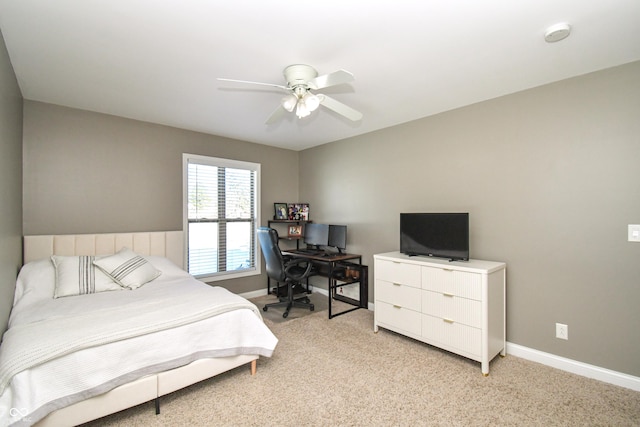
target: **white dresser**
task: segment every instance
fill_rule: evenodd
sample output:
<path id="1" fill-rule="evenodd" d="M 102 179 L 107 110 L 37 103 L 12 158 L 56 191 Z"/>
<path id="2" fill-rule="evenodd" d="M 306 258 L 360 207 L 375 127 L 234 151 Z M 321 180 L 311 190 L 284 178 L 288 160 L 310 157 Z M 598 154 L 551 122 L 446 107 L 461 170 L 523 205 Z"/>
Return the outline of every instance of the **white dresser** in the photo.
<path id="1" fill-rule="evenodd" d="M 374 332 L 382 327 L 480 362 L 482 373 L 486 376 L 489 372 L 489 363 L 498 353 L 505 356 L 505 303 L 506 263 L 478 260 L 456 261 L 418 256 L 409 256 L 395 252 L 374 255 L 374 297 L 375 301 Z"/>

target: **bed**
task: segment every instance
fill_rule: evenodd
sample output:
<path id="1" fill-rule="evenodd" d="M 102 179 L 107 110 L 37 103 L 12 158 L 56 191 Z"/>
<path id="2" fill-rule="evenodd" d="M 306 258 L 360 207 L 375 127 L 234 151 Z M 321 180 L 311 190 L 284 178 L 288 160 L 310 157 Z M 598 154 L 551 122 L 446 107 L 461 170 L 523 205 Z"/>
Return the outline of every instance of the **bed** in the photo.
<path id="1" fill-rule="evenodd" d="M 183 236 L 181 231 L 51 236 L 24 236 L 24 265 L 18 277 L 13 310 L 0 349 L 0 425 L 77 425 L 152 400 L 156 400 L 156 412 L 159 413 L 159 397 L 242 365 L 250 365 L 250 374 L 255 374 L 257 359 L 261 356 L 271 357 L 278 340 L 264 324 L 259 310 L 247 300 L 224 289 L 199 282 L 183 270 Z"/>

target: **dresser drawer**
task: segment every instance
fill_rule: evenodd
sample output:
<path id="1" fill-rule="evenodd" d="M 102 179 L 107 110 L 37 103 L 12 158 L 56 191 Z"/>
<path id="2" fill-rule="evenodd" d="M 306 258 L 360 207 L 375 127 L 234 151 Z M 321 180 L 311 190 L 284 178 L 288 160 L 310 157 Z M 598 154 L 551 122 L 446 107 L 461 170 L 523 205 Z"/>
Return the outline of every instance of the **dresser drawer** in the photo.
<path id="1" fill-rule="evenodd" d="M 463 297 L 478 300 L 482 300 L 482 274 L 459 271 L 444 268 L 422 267 L 422 276 L 421 280 L 423 289 Z"/>
<path id="2" fill-rule="evenodd" d="M 448 322 L 440 318 L 424 314 L 422 316 L 422 336 L 424 340 L 432 344 L 451 351 L 458 351 L 473 355 L 477 358 L 481 358 L 481 340 L 482 338 L 481 329 L 476 328 L 455 322 Z"/>
<path id="3" fill-rule="evenodd" d="M 482 318 L 482 305 L 480 301 L 430 291 L 422 290 L 422 312 L 431 316 L 440 318 L 450 320 L 456 323 L 460 323 L 477 328 L 481 328 Z"/>
<path id="4" fill-rule="evenodd" d="M 388 281 L 377 279 L 375 281 L 375 293 L 374 297 L 376 301 L 382 301 L 392 305 L 411 309 L 417 311 L 421 311 L 421 295 L 423 291 L 421 289 L 401 284 L 388 282 Z"/>
<path id="5" fill-rule="evenodd" d="M 397 332 L 398 332 L 419 337 L 421 336 L 421 313 L 404 307 L 400 307 L 377 300 L 375 304 L 375 319 L 376 323 L 383 327 L 387 327 Z"/>
<path id="6" fill-rule="evenodd" d="M 502 263 L 472 259 L 467 262 L 451 262 L 423 257 L 410 257 L 398 251 L 374 255 L 375 281 L 374 294 L 375 298 L 374 331 L 381 327 L 480 362 L 482 374 L 488 375 L 490 362 L 497 354 L 506 354 L 505 319 L 506 264 Z"/>
<path id="7" fill-rule="evenodd" d="M 408 264 L 383 260 L 375 260 L 375 278 L 391 282 L 421 288 L 421 266 L 412 264 Z"/>

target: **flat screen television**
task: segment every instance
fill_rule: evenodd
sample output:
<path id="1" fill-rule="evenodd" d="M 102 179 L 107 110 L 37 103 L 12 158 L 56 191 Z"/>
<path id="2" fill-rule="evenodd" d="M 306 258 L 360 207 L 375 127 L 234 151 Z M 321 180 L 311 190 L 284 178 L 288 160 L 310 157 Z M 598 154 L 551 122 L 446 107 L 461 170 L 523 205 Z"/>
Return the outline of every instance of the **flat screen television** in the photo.
<path id="1" fill-rule="evenodd" d="M 346 250 L 347 226 L 345 225 L 329 225 L 329 237 L 328 246 L 332 247 L 337 248 L 340 253 L 344 250 Z"/>
<path id="2" fill-rule="evenodd" d="M 304 225 L 304 233 L 303 240 L 305 244 L 318 248 L 321 246 L 327 246 L 329 242 L 329 225 L 325 224 L 309 223 Z"/>
<path id="3" fill-rule="evenodd" d="M 443 258 L 447 258 L 453 261 L 458 260 L 469 261 L 469 213 L 400 213 L 400 252 L 412 256 L 419 255 Z"/>

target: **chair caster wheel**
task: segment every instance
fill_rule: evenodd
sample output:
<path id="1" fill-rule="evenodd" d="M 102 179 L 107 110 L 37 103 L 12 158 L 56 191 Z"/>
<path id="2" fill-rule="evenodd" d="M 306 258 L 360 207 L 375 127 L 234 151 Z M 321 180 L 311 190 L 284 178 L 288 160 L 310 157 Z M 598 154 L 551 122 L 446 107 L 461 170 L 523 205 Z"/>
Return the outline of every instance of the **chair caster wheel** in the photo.
<path id="1" fill-rule="evenodd" d="M 283 318 L 287 318 L 289 314 L 289 312 L 284 312 L 283 314 Z"/>
<path id="2" fill-rule="evenodd" d="M 310 311 L 314 311 L 315 309 L 314 305 L 311 305 L 310 307 Z"/>
<path id="3" fill-rule="evenodd" d="M 267 312 L 268 308 L 266 305 L 264 308 L 263 306 L 263 311 L 266 312 Z"/>
<path id="4" fill-rule="evenodd" d="M 309 298 L 305 298 L 304 302 L 307 304 L 310 303 L 310 299 Z"/>

